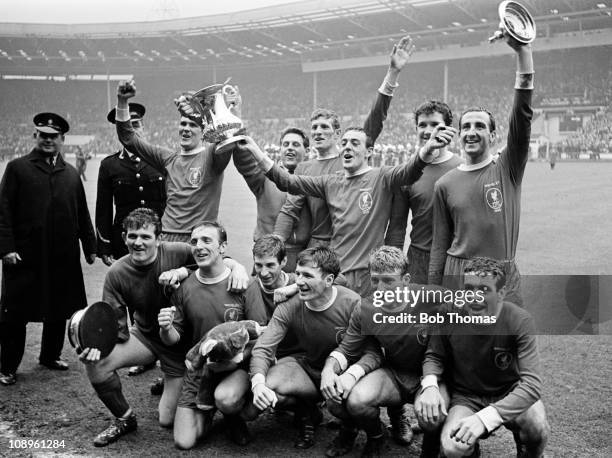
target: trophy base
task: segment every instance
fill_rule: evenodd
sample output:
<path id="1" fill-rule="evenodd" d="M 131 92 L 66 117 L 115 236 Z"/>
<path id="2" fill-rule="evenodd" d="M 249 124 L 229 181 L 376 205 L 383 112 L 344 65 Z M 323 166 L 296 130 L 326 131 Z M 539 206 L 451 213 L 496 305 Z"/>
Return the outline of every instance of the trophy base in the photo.
<path id="1" fill-rule="evenodd" d="M 218 143 L 217 142 L 216 151 L 219 151 L 223 149 L 227 146 L 238 141 L 240 141 L 245 139 L 248 137 L 245 135 L 235 135 L 237 136 L 233 136 Z"/>

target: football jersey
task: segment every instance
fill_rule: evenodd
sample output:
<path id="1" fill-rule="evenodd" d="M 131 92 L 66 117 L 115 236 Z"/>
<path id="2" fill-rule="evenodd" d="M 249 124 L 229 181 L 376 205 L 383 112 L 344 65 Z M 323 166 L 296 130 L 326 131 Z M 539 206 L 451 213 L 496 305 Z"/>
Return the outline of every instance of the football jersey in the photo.
<path id="1" fill-rule="evenodd" d="M 447 255 L 467 259 L 477 256 L 484 256 L 499 260 L 514 260 L 519 235 L 521 184 L 528 156 L 532 114 L 531 104 L 532 90 L 516 89 L 515 94 L 514 105 L 511 113 L 507 145 L 498 157 L 487 162 L 473 166 L 463 166 L 450 171 L 440 178 L 435 185 L 433 206 L 434 220 L 430 266 L 429 283 L 441 284 Z"/>
<path id="2" fill-rule="evenodd" d="M 133 312 L 135 326 L 146 336 L 150 339 L 161 342 L 159 335 L 158 314 L 161 308 L 169 307 L 170 295 L 164 286 L 159 284 L 158 279 L 161 273 L 190 264 L 194 262 L 189 244 L 173 242 L 160 242 L 156 259 L 151 264 L 144 266 L 135 265 L 128 254 L 111 265 L 105 278 L 103 289 L 102 300 L 108 303 L 116 309 L 119 323 L 119 341 L 126 341 L 129 337 L 126 308 Z"/>
<path id="3" fill-rule="evenodd" d="M 180 154 L 165 148 L 147 143 L 135 133 L 129 121 L 117 121 L 116 125 L 119 138 L 122 144 L 131 152 L 150 162 L 157 170 L 167 170 L 166 185 L 167 197 L 165 210 L 162 219 L 163 232 L 178 233 L 190 232 L 195 225 L 202 221 L 217 221 L 223 180 L 223 173 L 232 155 L 232 148 L 219 154 L 215 152 L 216 145 L 208 145 L 194 152 L 186 154 Z"/>
<path id="4" fill-rule="evenodd" d="M 354 308 L 360 301 L 360 297 L 354 292 L 341 286 L 333 286 L 336 296 L 332 304 L 324 310 L 316 311 L 309 308 L 297 295 L 278 305 L 265 331 L 259 338 L 253 350 L 250 366 L 251 375 L 259 373 L 266 375 L 269 368 L 273 363 L 278 345 L 288 333 L 295 335 L 300 345 L 304 349 L 306 360 L 312 368 L 321 370 L 330 352 L 340 343 L 348 325 L 351 314 Z"/>
<path id="5" fill-rule="evenodd" d="M 529 313 L 512 303 L 505 302 L 495 324 L 485 325 L 451 324 L 447 315 L 446 323 L 430 339 L 423 365 L 423 375 L 444 375 L 450 382 L 452 390 L 459 393 L 484 397 L 504 397 L 492 404 L 505 422 L 514 419 L 539 399 L 541 390 L 541 379 L 539 375 L 539 360 L 533 319 Z M 468 313 L 465 309 L 450 305 L 443 308 L 442 313 L 454 312 L 466 317 Z M 483 325 L 487 327 L 486 332 L 481 331 Z"/>
<path id="6" fill-rule="evenodd" d="M 216 283 L 202 283 L 197 276 L 197 271 L 193 273 L 182 283 L 180 287 L 171 298 L 171 305 L 176 307 L 173 325 L 181 337 L 181 340 L 189 342 L 189 346 L 194 346 L 210 330 L 217 325 L 229 321 L 238 321 L 251 318 L 250 314 L 245 313 L 245 294 L 227 291 L 228 285 L 229 269 L 226 276 Z"/>
<path id="7" fill-rule="evenodd" d="M 332 236 L 329 247 L 336 251 L 340 259 L 341 269 L 343 273 L 361 269 L 367 269 L 369 253 L 374 249 L 383 245 L 385 233 L 390 217 L 392 205 L 392 189 L 404 185 L 410 185 L 419 179 L 426 164 L 416 156 L 406 164 L 393 167 L 372 168 L 359 175 L 347 177 L 342 171 L 331 175 L 315 176 L 291 175 L 275 165 L 266 173 L 280 189 L 287 190 L 292 193 L 301 193 L 323 198 L 327 203 L 332 222 Z"/>

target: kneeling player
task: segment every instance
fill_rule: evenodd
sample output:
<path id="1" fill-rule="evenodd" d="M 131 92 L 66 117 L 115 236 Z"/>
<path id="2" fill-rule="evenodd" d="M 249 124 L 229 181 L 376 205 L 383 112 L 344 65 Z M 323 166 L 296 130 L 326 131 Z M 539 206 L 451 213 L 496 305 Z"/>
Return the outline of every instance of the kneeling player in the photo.
<path id="1" fill-rule="evenodd" d="M 474 258 L 467 263 L 464 272 L 464 287 L 466 291 L 473 291 L 483 298 L 479 301 L 470 301 L 462 308 L 452 306 L 447 309 L 446 322 L 430 340 L 423 365 L 423 394 L 416 408 L 418 418 L 427 417 L 432 412 L 439 413 L 445 409 L 446 404 L 437 387 L 437 379 L 443 375 L 449 381 L 452 391 L 448 415 L 442 431 L 441 443 L 444 456 L 454 457 L 478 454 L 478 440 L 485 438 L 503 424 L 514 433 L 518 456 L 541 457 L 550 431 L 541 397 L 541 380 L 538 374 L 539 361 L 536 343 L 534 321 L 528 312 L 509 302 L 504 302 L 505 271 L 503 263 L 487 258 Z M 475 317 L 487 318 L 494 324 L 449 324 L 450 316 L 471 317 L 473 322 Z"/>
<path id="2" fill-rule="evenodd" d="M 380 407 L 386 406 L 391 421 L 393 434 L 396 441 L 405 445 L 411 441 L 412 433 L 405 410 L 404 403 L 418 402 L 419 396 L 422 363 L 428 339 L 427 324 L 411 323 L 402 317 L 418 317 L 422 313 L 431 313 L 436 311 L 442 299 L 443 288 L 409 284 L 408 264 L 402 250 L 384 245 L 372 252 L 369 261 L 369 268 L 374 296 L 363 300 L 353 311 L 348 329 L 339 347 L 330 354 L 322 374 L 322 390 L 329 409 L 335 416 L 349 420 L 344 423 L 354 427 L 342 429 L 327 450 L 327 456 L 338 456 L 346 454 L 352 449 L 357 433 L 355 426 L 364 429 L 367 435 L 367 442 L 362 456 L 380 456 L 384 441 L 384 437 L 380 418 Z M 442 419 L 436 416 L 435 420 L 420 422 L 425 434 L 423 441 L 423 456 L 437 455 L 438 433 Z M 367 341 L 372 341 L 384 350 L 384 362 L 380 369 L 380 364 L 364 365 L 361 360 L 347 368 L 348 363 L 354 361 L 356 355 L 360 355 Z M 406 294 L 380 303 L 385 296 L 382 292 L 419 292 L 423 295 L 416 301 Z M 426 291 L 439 292 L 428 297 Z"/>
<path id="3" fill-rule="evenodd" d="M 215 222 L 203 222 L 194 228 L 191 235 L 191 251 L 199 269 L 188 277 L 170 300 L 172 306 L 161 310 L 159 315 L 160 335 L 162 341 L 168 345 L 175 345 L 180 342 L 186 342 L 189 348 L 199 342 L 210 329 L 223 322 L 250 319 L 255 315 L 260 316 L 262 312 L 245 313 L 245 303 L 244 294 L 232 293 L 228 291 L 228 285 L 230 270 L 224 265 L 223 256 L 227 247 L 227 235 L 223 227 Z M 201 373 L 189 371 L 185 376 L 182 391 L 178 403 L 174 425 L 174 440 L 177 447 L 183 449 L 189 449 L 195 446 L 198 440 L 208 433 L 212 424 L 213 410 L 202 411 L 197 408 L 197 397 L 201 380 Z M 234 442 L 243 445 L 249 442 L 250 438 L 245 424 L 238 415 L 243 408 L 249 385 L 247 370 L 240 366 L 222 379 L 214 389 L 215 405 L 224 415 L 229 428 L 230 437 Z"/>
<path id="4" fill-rule="evenodd" d="M 137 428 L 136 417 L 122 393 L 121 382 L 116 370 L 120 368 L 153 363 L 159 358 L 165 386 L 159 405 L 159 424 L 165 427 L 172 426 L 183 377 L 185 348 L 178 346 L 167 346 L 159 338 L 158 311 L 167 305 L 168 300 L 164 292 L 164 284 L 173 283 L 187 277 L 187 270 L 181 267 L 193 262 L 189 246 L 182 243 L 164 242 L 160 241 L 161 225 L 158 215 L 150 209 L 141 208 L 131 212 L 123 222 L 124 238 L 129 254 L 117 261 L 110 267 L 104 282 L 103 299 L 117 310 L 120 341 L 108 356 L 100 360 L 100 350 L 87 348 L 78 356 L 86 366 L 87 375 L 98 396 L 116 418 L 111 426 L 97 436 L 94 441 L 94 446 L 105 446 Z M 126 307 L 134 312 L 134 325 L 128 332 Z"/>
<path id="5" fill-rule="evenodd" d="M 254 406 L 260 410 L 276 406 L 295 411 L 299 424 L 299 434 L 294 446 L 304 449 L 314 446 L 314 428 L 321 419 L 321 414 L 316 404 L 321 398 L 319 389 L 322 369 L 327 356 L 338 344 L 348 324 L 352 310 L 361 300 L 356 293 L 341 286 L 333 286 L 334 278 L 338 275 L 340 267 L 337 255 L 326 246 L 306 249 L 297 256 L 296 283 L 299 289 L 299 295 L 293 297 L 276 308 L 267 328 L 259 338 L 253 350 L 250 368 Z M 303 356 L 288 356 L 272 366 L 278 346 L 288 333 L 294 335 L 306 352 Z"/>

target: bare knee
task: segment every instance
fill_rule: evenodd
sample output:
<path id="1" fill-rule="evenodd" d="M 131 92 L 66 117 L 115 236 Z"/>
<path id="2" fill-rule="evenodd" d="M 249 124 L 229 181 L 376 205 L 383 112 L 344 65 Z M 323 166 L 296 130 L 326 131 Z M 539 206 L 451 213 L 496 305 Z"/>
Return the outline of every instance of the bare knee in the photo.
<path id="1" fill-rule="evenodd" d="M 375 405 L 375 401 L 372 397 L 371 394 L 366 392 L 368 390 L 362 390 L 357 387 L 356 389 L 354 388 L 349 395 L 346 404 L 346 409 L 351 416 L 355 416 L 357 417 L 361 416 L 365 413 L 370 409 L 377 406 Z"/>
<path id="2" fill-rule="evenodd" d="M 175 447 L 181 450 L 189 450 L 196 446 L 197 439 L 195 434 L 191 435 L 190 433 L 189 435 L 182 433 L 177 433 L 175 430 L 174 437 L 174 443 Z"/>
<path id="3" fill-rule="evenodd" d="M 219 386 L 215 391 L 214 395 L 216 407 L 223 413 L 228 414 L 233 414 L 237 413 L 242 409 L 244 402 L 244 393 L 232 386 Z"/>
<path id="4" fill-rule="evenodd" d="M 169 412 L 165 410 L 160 409 L 159 414 L 158 421 L 159 419 L 159 425 L 163 428 L 170 428 L 173 426 L 174 420 L 174 415 Z"/>

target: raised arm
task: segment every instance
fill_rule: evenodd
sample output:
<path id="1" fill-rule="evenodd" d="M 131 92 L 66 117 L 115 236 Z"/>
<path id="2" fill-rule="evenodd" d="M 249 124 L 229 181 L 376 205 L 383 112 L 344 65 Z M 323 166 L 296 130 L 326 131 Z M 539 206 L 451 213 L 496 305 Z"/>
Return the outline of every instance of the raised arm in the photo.
<path id="1" fill-rule="evenodd" d="M 265 172 L 267 177 L 274 182 L 281 191 L 285 191 L 294 194 L 305 194 L 325 199 L 325 181 L 324 176 L 318 176 L 314 177 L 293 175 L 275 164 L 259 147 L 252 138 L 248 137 L 241 143 L 242 147 L 250 152 L 261 170 Z"/>
<path id="2" fill-rule="evenodd" d="M 123 146 L 128 149 L 131 153 L 138 155 L 159 170 L 164 170 L 166 165 L 175 153 L 165 148 L 150 144 L 137 135 L 132 126 L 130 120 L 129 105 L 128 100 L 136 95 L 136 87 L 133 81 L 123 81 L 118 84 L 117 93 L 116 122 L 116 128 L 118 137 Z"/>
<path id="3" fill-rule="evenodd" d="M 533 112 L 531 102 L 533 90 L 534 69 L 531 44 L 524 45 L 508 36 L 507 41 L 509 46 L 513 48 L 517 55 L 516 75 L 514 100 L 509 122 L 506 153 L 500 156 L 500 162 L 508 168 L 511 179 L 515 186 L 521 184 L 528 157 Z"/>
<path id="4" fill-rule="evenodd" d="M 398 78 L 400 73 L 408 61 L 414 50 L 414 46 L 412 40 L 409 36 L 405 36 L 394 46 L 390 56 L 390 61 L 386 76 L 378 90 L 376 98 L 366 119 L 363 128 L 374 143 L 382 131 L 384 121 L 386 120 L 389 107 L 394 90 L 398 87 Z"/>

